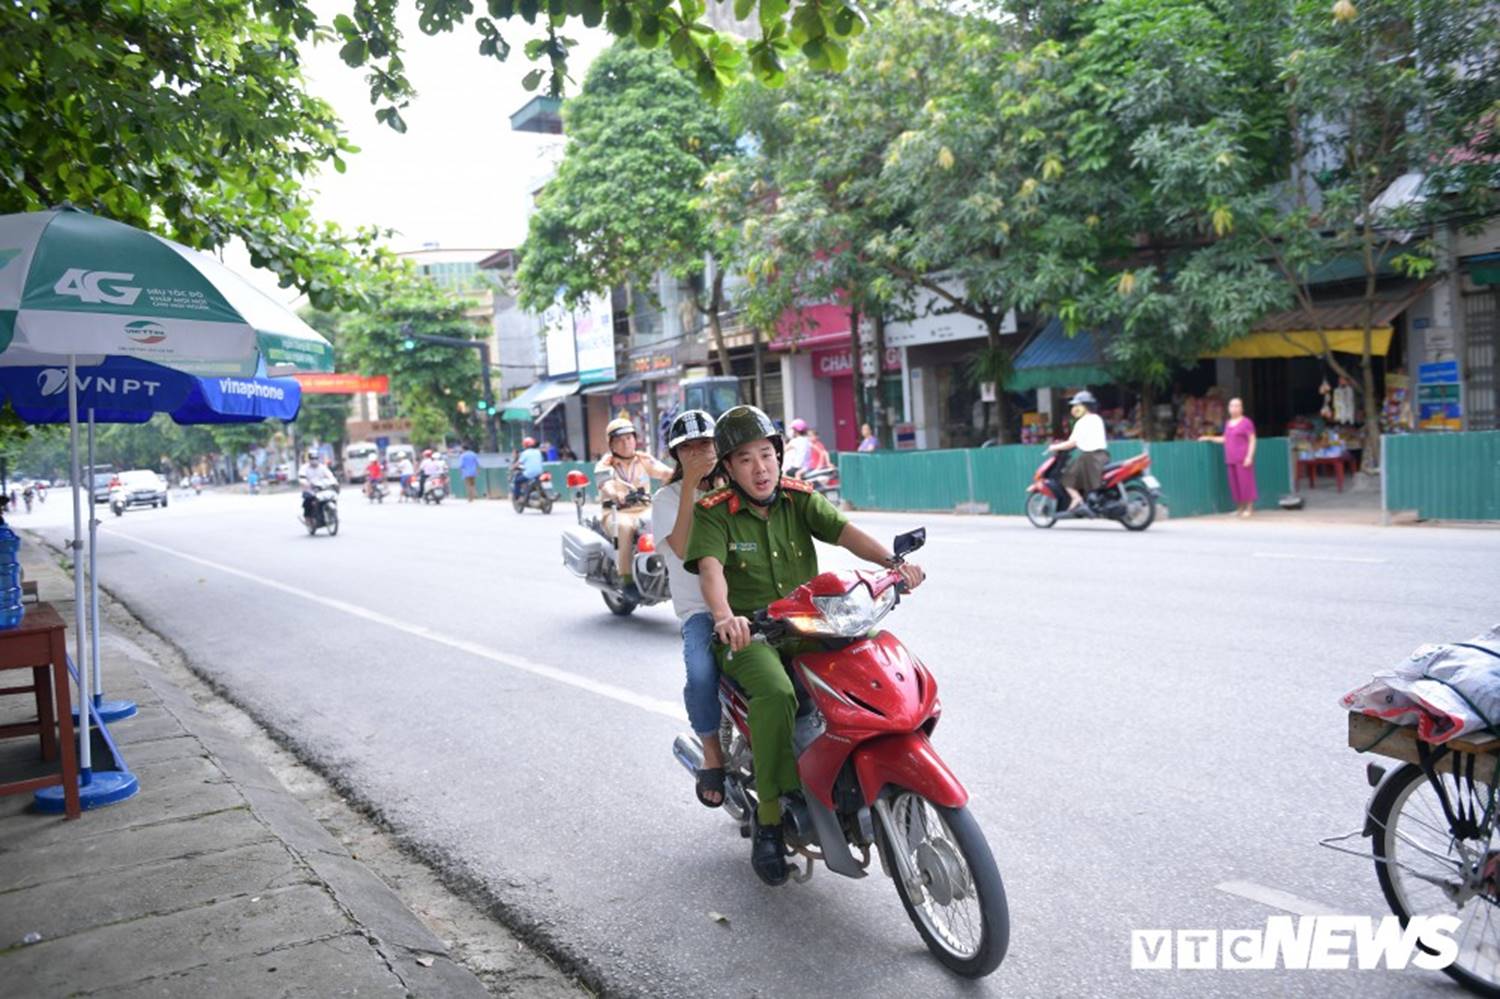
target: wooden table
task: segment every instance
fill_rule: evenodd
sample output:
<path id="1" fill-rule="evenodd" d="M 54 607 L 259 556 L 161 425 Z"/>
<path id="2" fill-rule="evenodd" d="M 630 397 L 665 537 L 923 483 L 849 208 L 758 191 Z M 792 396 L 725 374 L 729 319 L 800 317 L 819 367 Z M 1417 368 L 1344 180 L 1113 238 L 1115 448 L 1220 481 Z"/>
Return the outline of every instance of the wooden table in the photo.
<path id="1" fill-rule="evenodd" d="M 63 786 L 65 815 L 71 819 L 80 816 L 79 780 L 66 653 L 66 624 L 50 603 L 39 603 L 29 607 L 20 625 L 14 629 L 0 630 L 0 671 L 31 670 L 31 685 L 0 688 L 0 694 L 33 694 L 37 709 L 37 721 L 0 726 L 0 738 L 36 735 L 40 739 L 42 760 L 51 761 L 61 755 L 61 773 L 39 778 L 0 783 L 0 795 L 30 792 L 54 785 Z"/>
<path id="2" fill-rule="evenodd" d="M 1338 492 L 1342 493 L 1346 467 L 1351 474 L 1358 470 L 1352 455 L 1346 453 L 1337 457 L 1298 458 L 1295 485 L 1299 485 L 1305 472 L 1309 488 L 1315 488 L 1315 474 L 1318 469 L 1331 470 L 1335 474 Z"/>

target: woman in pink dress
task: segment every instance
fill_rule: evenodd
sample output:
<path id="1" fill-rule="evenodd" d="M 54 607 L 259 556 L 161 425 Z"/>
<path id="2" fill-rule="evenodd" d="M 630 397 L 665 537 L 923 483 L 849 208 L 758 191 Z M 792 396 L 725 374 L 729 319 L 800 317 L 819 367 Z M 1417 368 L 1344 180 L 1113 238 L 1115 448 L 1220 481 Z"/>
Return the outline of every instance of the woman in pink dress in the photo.
<path id="1" fill-rule="evenodd" d="M 1230 492 L 1239 517 L 1249 518 L 1252 514 L 1254 505 L 1258 498 L 1254 468 L 1254 459 L 1257 438 L 1253 421 L 1244 416 L 1242 399 L 1234 398 L 1228 402 L 1228 418 L 1222 435 L 1204 435 L 1198 439 L 1223 444 Z"/>

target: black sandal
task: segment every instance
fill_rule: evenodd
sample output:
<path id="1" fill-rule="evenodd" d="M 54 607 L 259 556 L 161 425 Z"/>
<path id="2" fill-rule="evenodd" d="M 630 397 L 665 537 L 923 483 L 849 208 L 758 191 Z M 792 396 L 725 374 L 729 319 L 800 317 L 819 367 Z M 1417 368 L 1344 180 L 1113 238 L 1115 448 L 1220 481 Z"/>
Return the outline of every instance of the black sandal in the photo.
<path id="1" fill-rule="evenodd" d="M 706 808 L 718 808 L 722 806 L 725 798 L 725 771 L 723 767 L 697 769 L 695 773 L 697 781 L 695 790 L 697 798 Z M 705 796 L 716 791 L 719 796 L 719 800 L 714 802 Z"/>

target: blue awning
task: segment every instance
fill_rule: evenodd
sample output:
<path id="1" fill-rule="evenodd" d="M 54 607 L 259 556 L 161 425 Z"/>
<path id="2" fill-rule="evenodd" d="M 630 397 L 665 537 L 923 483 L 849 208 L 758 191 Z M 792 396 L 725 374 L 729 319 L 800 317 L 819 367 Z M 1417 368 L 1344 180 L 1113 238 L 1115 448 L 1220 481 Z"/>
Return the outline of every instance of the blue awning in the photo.
<path id="1" fill-rule="evenodd" d="M 1055 316 L 1015 359 L 1012 376 L 1006 383 L 1005 389 L 1016 391 L 1048 387 L 1078 386 L 1114 382 L 1103 348 L 1104 334 L 1093 331 L 1081 331 L 1069 337 L 1061 320 Z"/>

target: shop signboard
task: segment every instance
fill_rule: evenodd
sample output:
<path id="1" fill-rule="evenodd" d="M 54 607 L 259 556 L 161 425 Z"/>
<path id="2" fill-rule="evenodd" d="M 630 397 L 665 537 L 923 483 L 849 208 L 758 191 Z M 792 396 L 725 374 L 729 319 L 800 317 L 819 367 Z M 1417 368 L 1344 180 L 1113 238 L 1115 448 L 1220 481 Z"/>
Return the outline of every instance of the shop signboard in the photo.
<path id="1" fill-rule="evenodd" d="M 1459 366 L 1457 360 L 1451 360 L 1418 365 L 1417 408 L 1419 429 L 1457 431 L 1462 429 L 1462 405 Z"/>
<path id="2" fill-rule="evenodd" d="M 895 449 L 900 450 L 916 450 L 916 429 L 913 423 L 900 423 L 893 426 L 893 433 Z"/>
<path id="3" fill-rule="evenodd" d="M 930 292 L 915 302 L 916 317 L 908 321 L 887 323 L 885 334 L 886 347 L 912 347 L 929 344 L 985 338 L 987 334 L 984 324 L 975 318 L 961 314 L 945 312 L 929 314 L 929 310 L 947 308 L 949 303 Z M 1002 335 L 1014 334 L 1017 330 L 1016 316 L 1013 310 L 1005 314 L 1000 331 Z M 955 293 L 962 293 L 962 286 L 956 282 L 944 284 Z"/>
<path id="4" fill-rule="evenodd" d="M 541 316 L 546 354 L 547 374 L 552 377 L 571 374 L 579 370 L 572 318 L 560 303 L 554 303 Z"/>
<path id="5" fill-rule="evenodd" d="M 814 376 L 822 378 L 832 378 L 852 376 L 855 370 L 852 348 L 836 349 L 813 351 L 812 356 Z M 884 371 L 889 372 L 899 372 L 901 368 L 901 354 L 899 348 L 888 346 L 884 353 Z"/>
<path id="6" fill-rule="evenodd" d="M 586 385 L 614 381 L 616 377 L 615 352 L 612 303 L 609 295 L 594 295 L 585 300 L 581 307 L 572 314 L 579 383 Z"/>
<path id="7" fill-rule="evenodd" d="M 632 353 L 630 360 L 630 372 L 633 376 L 646 380 L 659 380 L 674 377 L 679 373 L 679 365 L 675 344 L 652 348 L 644 348 Z"/>
<path id="8" fill-rule="evenodd" d="M 299 384 L 304 394 L 338 394 L 349 395 L 369 392 L 383 394 L 389 392 L 389 376 L 385 375 L 366 376 L 353 373 L 323 373 L 299 372 L 291 375 Z"/>

